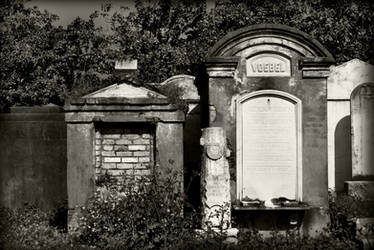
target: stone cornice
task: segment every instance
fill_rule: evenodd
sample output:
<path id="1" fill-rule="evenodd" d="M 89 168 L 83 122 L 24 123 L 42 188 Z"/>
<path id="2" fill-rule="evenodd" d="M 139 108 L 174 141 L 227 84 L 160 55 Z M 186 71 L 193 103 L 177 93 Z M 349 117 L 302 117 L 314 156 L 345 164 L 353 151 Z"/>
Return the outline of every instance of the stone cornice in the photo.
<path id="1" fill-rule="evenodd" d="M 234 75 L 234 71 L 236 70 L 240 57 L 210 57 L 206 59 L 205 64 L 207 72 L 210 77 L 233 77 Z"/>
<path id="2" fill-rule="evenodd" d="M 303 79 L 304 78 L 325 78 L 329 76 L 330 72 L 330 66 L 334 64 L 335 62 L 336 61 L 332 58 L 328 57 L 316 57 L 310 58 L 306 57 L 299 60 L 299 67 L 302 72 Z"/>

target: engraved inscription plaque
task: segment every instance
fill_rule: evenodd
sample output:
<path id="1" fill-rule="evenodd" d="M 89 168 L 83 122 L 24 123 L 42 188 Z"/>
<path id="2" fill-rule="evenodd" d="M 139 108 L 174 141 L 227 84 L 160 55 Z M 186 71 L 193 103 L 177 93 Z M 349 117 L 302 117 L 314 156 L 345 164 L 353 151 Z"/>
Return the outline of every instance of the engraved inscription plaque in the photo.
<path id="1" fill-rule="evenodd" d="M 242 148 L 242 197 L 256 198 L 267 201 L 273 198 L 284 197 L 291 199 L 297 199 L 297 134 L 296 107 L 295 103 L 283 98 L 275 96 L 260 96 L 246 100 L 242 105 L 242 140 L 241 144 Z"/>
<path id="2" fill-rule="evenodd" d="M 268 53 L 264 53 L 251 57 L 246 60 L 246 66 L 247 76 L 252 77 L 250 76 L 256 77 L 261 76 L 259 77 L 284 76 L 291 76 L 291 72 L 290 61 L 289 59 L 279 55 L 275 54 Z"/>

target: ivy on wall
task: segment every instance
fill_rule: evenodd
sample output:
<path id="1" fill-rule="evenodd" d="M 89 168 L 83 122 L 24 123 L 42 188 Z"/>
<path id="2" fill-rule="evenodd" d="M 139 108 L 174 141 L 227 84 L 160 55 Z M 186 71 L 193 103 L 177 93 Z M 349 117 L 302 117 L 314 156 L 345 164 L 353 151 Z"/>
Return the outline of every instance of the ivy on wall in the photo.
<path id="1" fill-rule="evenodd" d="M 337 64 L 356 58 L 374 64 L 374 2 L 369 0 L 279 0 L 275 5 L 273 0 L 217 0 L 215 8 L 208 12 L 203 1 L 186 1 L 169 0 L 148 2 L 136 0 L 136 11 L 125 16 L 120 13 L 105 17 L 111 24 L 111 30 L 108 34 L 95 25 L 95 20 L 100 14 L 94 12 L 88 20 L 76 19 L 67 28 L 57 27 L 53 24 L 59 17 L 36 9 L 25 8 L 21 1 L 4 0 L 0 6 L 0 83 L 0 110 L 13 105 L 30 105 L 51 103 L 62 104 L 67 97 L 81 95 L 116 82 L 113 72 L 115 59 L 134 58 L 138 59 L 139 77 L 140 82 L 161 82 L 174 74 L 196 74 L 208 51 L 217 41 L 229 32 L 250 25 L 264 23 L 277 23 L 291 26 L 309 34 L 320 42 L 335 56 Z"/>

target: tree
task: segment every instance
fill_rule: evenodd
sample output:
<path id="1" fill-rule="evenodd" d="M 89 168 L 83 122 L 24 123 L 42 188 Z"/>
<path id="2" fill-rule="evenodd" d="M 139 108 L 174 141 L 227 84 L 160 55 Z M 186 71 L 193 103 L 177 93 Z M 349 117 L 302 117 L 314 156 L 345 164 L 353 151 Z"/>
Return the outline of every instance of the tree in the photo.
<path id="1" fill-rule="evenodd" d="M 51 36 L 56 29 L 52 24 L 58 17 L 45 12 L 43 13 L 36 9 L 24 8 L 23 4 L 19 2 L 6 1 L 0 8 L 2 16 L 0 25 L 1 29 L 1 34 L 0 61 L 2 62 L 0 66 L 1 82 L 0 95 L 1 105 L 13 104 L 38 103 L 56 99 L 65 91 L 64 87 L 59 84 L 61 80 L 53 71 L 50 66 L 55 61 L 53 50 L 53 40 Z"/>
<path id="2" fill-rule="evenodd" d="M 145 4 L 141 1 L 137 1 L 136 10 L 127 17 L 115 13 L 112 19 L 112 25 L 114 32 L 114 38 L 122 49 L 123 55 L 129 55 L 139 60 L 140 77 L 145 82 L 160 82 L 177 73 L 196 74 L 197 66 L 202 63 L 208 51 L 218 40 L 229 32 L 250 25 L 264 23 L 272 23 L 285 24 L 301 30 L 311 35 L 319 41 L 335 56 L 338 64 L 354 58 L 358 58 L 374 64 L 374 11 L 374 2 L 362 0 L 331 0 L 327 1 L 317 0 L 279 0 L 276 5 L 273 0 L 217 0 L 215 9 L 207 14 L 205 4 L 201 3 L 190 4 L 184 1 L 168 1 L 160 1 L 153 4 Z"/>
<path id="3" fill-rule="evenodd" d="M 94 21 L 98 14 L 94 12 L 88 21 L 77 18 L 66 29 L 52 25 L 59 18 L 47 12 L 42 12 L 36 8 L 26 8 L 21 1 L 6 1 L 0 7 L 1 18 L 0 23 L 1 40 L 0 57 L 0 110 L 13 105 L 35 105 L 51 103 L 63 104 L 65 98 L 72 95 L 78 95 L 109 84 L 114 80 L 112 73 L 114 64 L 111 58 L 115 53 L 111 46 L 107 35 L 101 32 L 101 28 L 95 26 Z"/>
<path id="4" fill-rule="evenodd" d="M 173 75 L 182 73 L 196 75 L 209 50 L 218 40 L 229 32 L 250 25 L 264 23 L 286 24 L 306 32 L 322 43 L 335 57 L 338 64 L 357 57 L 374 65 L 374 1 L 366 0 L 279 0 L 276 5 L 273 0 L 217 0 L 215 9 L 208 13 L 204 1 L 170 0 L 148 2 L 136 0 L 136 9 L 127 16 L 117 12 L 109 18 L 112 30 L 106 35 L 100 27 L 95 26 L 95 19 L 100 13 L 94 12 L 88 20 L 76 19 L 66 28 L 53 26 L 58 17 L 49 13 L 24 7 L 22 2 L 7 0 L 0 5 L 0 34 L 2 38 L 0 42 L 0 60 L 4 63 L 0 64 L 0 108 L 15 105 L 29 105 L 51 103 L 61 104 L 70 95 L 79 96 L 118 81 L 113 75 L 115 59 L 134 58 L 138 60 L 139 82 L 144 85 L 161 82 Z"/>

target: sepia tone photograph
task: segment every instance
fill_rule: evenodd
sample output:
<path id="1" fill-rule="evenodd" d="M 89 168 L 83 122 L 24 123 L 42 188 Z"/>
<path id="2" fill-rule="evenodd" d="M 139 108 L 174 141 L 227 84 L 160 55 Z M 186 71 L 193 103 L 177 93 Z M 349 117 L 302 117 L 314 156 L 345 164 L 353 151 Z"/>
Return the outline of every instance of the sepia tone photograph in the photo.
<path id="1" fill-rule="evenodd" d="M 49 0 L 2 0 L 0 4 L 0 249 L 180 249 L 184 250 L 247 249 L 374 249 L 374 0 Z"/>

